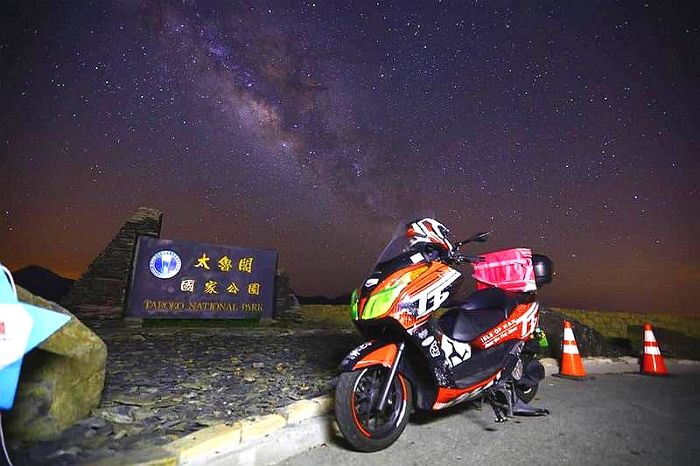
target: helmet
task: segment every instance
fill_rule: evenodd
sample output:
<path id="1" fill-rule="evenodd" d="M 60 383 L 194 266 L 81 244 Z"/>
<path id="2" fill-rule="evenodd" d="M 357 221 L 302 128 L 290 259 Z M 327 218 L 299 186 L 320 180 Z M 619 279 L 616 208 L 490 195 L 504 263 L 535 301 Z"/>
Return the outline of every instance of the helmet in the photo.
<path id="1" fill-rule="evenodd" d="M 410 246 L 420 243 L 426 243 L 435 245 L 448 252 L 452 252 L 453 247 L 448 238 L 449 230 L 443 224 L 436 220 L 431 218 L 423 218 L 423 219 L 412 222 L 407 225 L 407 235 L 410 239 Z"/>

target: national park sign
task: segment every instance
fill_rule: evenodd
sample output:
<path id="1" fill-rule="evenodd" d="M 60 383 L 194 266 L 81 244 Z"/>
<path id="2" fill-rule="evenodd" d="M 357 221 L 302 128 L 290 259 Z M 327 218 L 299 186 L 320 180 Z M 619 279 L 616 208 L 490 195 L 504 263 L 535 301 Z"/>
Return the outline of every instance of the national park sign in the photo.
<path id="1" fill-rule="evenodd" d="M 210 319 L 271 317 L 273 308 L 274 276 L 278 254 L 273 250 L 244 248 L 160 239 L 141 236 L 137 243 L 127 300 L 127 315 L 131 317 L 148 318 L 206 318 Z"/>

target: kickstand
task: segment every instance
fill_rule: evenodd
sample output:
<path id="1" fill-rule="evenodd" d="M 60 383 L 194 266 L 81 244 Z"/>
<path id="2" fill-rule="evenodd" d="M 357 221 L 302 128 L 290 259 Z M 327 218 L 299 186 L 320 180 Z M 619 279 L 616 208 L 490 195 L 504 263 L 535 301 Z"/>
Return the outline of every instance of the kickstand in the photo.
<path id="1" fill-rule="evenodd" d="M 496 416 L 496 422 L 500 423 L 508 421 L 506 416 L 512 416 L 512 410 L 510 400 L 506 393 L 506 400 L 508 400 L 508 403 L 502 403 L 496 400 L 495 393 L 497 393 L 493 391 L 489 391 L 486 395 L 487 401 L 488 401 Z"/>

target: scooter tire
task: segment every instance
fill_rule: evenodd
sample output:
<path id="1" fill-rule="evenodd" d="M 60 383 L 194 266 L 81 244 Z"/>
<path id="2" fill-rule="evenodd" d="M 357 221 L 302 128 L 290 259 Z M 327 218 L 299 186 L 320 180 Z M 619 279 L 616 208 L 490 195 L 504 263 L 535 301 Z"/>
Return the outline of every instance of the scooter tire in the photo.
<path id="1" fill-rule="evenodd" d="M 361 378 L 370 370 L 385 369 L 379 365 L 363 369 L 341 373 L 336 387 L 335 402 L 335 413 L 337 422 L 341 432 L 350 446 L 359 451 L 366 452 L 375 452 L 386 448 L 395 442 L 405 429 L 408 423 L 409 414 L 412 406 L 412 391 L 409 383 L 400 373 L 396 374 L 391 393 L 395 396 L 393 403 L 400 411 L 394 425 L 388 426 L 389 430 L 379 435 L 375 435 L 362 425 L 355 401 L 355 391 Z"/>

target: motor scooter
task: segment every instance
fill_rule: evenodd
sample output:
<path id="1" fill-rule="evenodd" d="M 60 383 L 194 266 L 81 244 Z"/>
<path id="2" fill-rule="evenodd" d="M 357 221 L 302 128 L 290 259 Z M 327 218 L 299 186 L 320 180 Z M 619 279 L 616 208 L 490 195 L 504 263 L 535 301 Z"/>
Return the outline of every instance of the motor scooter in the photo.
<path id="1" fill-rule="evenodd" d="M 349 353 L 340 364 L 341 371 L 335 393 L 335 414 L 341 432 L 352 447 L 360 451 L 378 451 L 391 445 L 403 432 L 413 409 L 429 411 L 444 409 L 457 403 L 472 400 L 489 403 L 499 423 L 514 415 L 545 416 L 549 411 L 527 404 L 534 398 L 545 369 L 535 357 L 541 346 L 534 336 L 538 333 L 539 307 L 536 297 L 536 288 L 552 281 L 552 261 L 545 256 L 534 254 L 526 247 L 475 256 L 465 255 L 458 250 L 466 244 L 484 242 L 491 236 L 491 232 L 483 232 L 452 245 L 447 228 L 435 219 L 425 218 L 406 223 L 386 246 L 370 275 L 351 296 L 351 316 L 356 327 L 366 341 Z M 444 312 L 438 313 L 463 275 L 453 267 L 471 263 L 478 289 L 462 302 L 455 303 Z"/>

